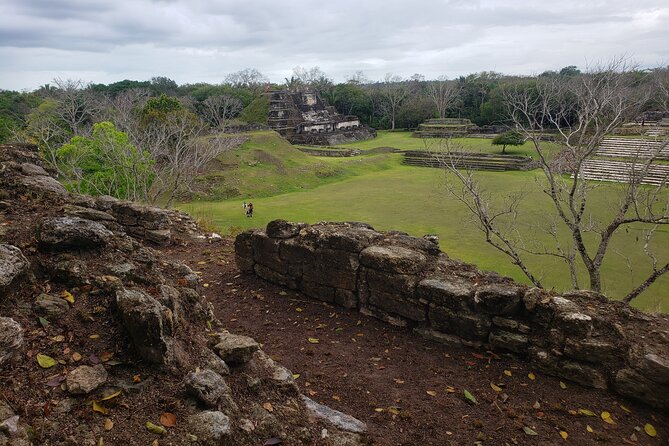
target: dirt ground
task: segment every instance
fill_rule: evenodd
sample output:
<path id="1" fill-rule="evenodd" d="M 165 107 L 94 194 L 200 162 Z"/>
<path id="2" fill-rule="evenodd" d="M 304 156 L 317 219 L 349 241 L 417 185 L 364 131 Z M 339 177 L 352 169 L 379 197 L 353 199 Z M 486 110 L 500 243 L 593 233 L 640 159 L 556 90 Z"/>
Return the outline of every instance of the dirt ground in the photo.
<path id="1" fill-rule="evenodd" d="M 241 275 L 234 264 L 233 239 L 224 239 L 218 242 L 192 241 L 168 249 L 169 254 L 184 261 L 201 275 L 205 294 L 214 304 L 216 314 L 229 330 L 254 337 L 273 358 L 292 370 L 302 391 L 317 401 L 354 416 L 367 423 L 375 445 L 480 445 L 627 444 L 650 445 L 669 444 L 669 415 L 601 390 L 592 389 L 541 374 L 522 361 L 492 352 L 446 346 L 429 341 L 405 329 L 394 327 L 352 311 L 311 300 L 297 293 L 268 283 L 252 275 Z M 657 431 L 657 437 L 650 437 L 643 428 L 650 423 Z M 601 417 L 604 411 L 611 414 L 610 424 Z"/>

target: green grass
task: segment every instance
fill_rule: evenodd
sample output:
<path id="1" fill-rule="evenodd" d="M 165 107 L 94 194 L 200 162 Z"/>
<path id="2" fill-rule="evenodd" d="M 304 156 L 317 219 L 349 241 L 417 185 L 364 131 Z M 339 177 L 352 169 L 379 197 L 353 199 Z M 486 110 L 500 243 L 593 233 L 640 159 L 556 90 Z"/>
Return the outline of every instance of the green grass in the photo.
<path id="1" fill-rule="evenodd" d="M 380 230 L 397 229 L 419 236 L 429 233 L 439 235 L 442 249 L 452 257 L 476 264 L 482 269 L 493 270 L 527 283 L 521 272 L 503 255 L 487 244 L 465 207 L 444 192 L 445 173 L 437 169 L 402 166 L 397 156 L 372 156 L 356 158 L 315 159 L 314 163 L 321 163 L 336 171 L 338 166 L 343 173 L 334 178 L 319 179 L 321 186 L 269 196 L 266 188 L 259 187 L 259 193 L 220 202 L 193 202 L 180 205 L 181 209 L 207 221 L 226 232 L 252 227 L 263 227 L 270 221 L 278 218 L 311 223 L 322 221 L 365 221 Z M 551 216 L 551 205 L 535 183 L 539 171 L 524 172 L 479 172 L 479 177 L 487 189 L 496 193 L 524 191 L 525 195 L 520 215 L 524 218 L 517 229 L 538 243 L 552 244 L 550 237 L 534 228 Z M 638 226 L 616 234 L 603 266 L 604 292 L 612 297 L 620 298 L 651 269 L 642 253 L 643 243 Z M 542 279 L 545 287 L 561 290 L 569 287 L 568 273 L 563 263 L 551 257 L 530 256 L 527 261 Z M 669 301 L 665 291 L 669 285 L 669 277 L 664 277 L 634 302 L 637 307 L 652 311 L 669 311 Z M 589 210 L 597 215 L 606 215 L 611 209 L 610 205 L 620 191 L 615 185 L 603 184 L 592 193 Z M 668 260 L 669 233 L 666 228 L 660 228 L 654 247 L 662 262 Z M 397 133 L 381 135 L 381 142 L 367 141 L 349 145 L 370 148 L 387 145 L 389 139 L 406 142 L 413 141 Z M 254 202 L 255 216 L 251 219 L 244 217 L 241 198 Z M 284 165 L 311 166 L 309 162 L 292 153 L 297 158 L 284 160 Z M 628 271 L 622 252 L 629 256 L 634 269 L 634 278 Z M 295 178 L 283 177 L 280 181 L 295 185 Z M 583 286 L 587 283 L 584 271 L 578 271 Z M 251 169 L 245 169 L 245 175 L 252 175 Z M 254 145 L 243 150 L 253 150 Z M 263 177 L 258 174 L 257 182 Z"/>
<path id="2" fill-rule="evenodd" d="M 345 147 L 356 148 L 362 150 L 368 150 L 381 147 L 390 147 L 402 150 L 419 150 L 442 151 L 446 149 L 446 140 L 439 138 L 413 138 L 411 132 L 399 132 L 379 131 L 375 139 L 339 145 L 338 147 Z M 492 145 L 491 139 L 477 138 L 455 138 L 450 140 L 450 143 L 464 151 L 476 153 L 502 154 L 502 147 Z M 533 146 L 528 141 L 524 144 L 516 147 L 507 146 L 506 153 L 512 155 L 532 156 L 536 157 Z M 547 142 L 545 147 L 552 152 L 557 149 L 557 144 Z"/>

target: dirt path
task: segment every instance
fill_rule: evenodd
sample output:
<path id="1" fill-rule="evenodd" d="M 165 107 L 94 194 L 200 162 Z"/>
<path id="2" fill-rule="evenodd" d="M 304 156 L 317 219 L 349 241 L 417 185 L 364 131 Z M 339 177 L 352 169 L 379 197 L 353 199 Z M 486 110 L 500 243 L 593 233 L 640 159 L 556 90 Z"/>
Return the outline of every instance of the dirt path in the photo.
<path id="1" fill-rule="evenodd" d="M 375 445 L 452 445 L 475 444 L 486 445 L 621 444 L 667 444 L 669 437 L 669 416 L 606 392 L 588 388 L 543 375 L 517 360 L 489 352 L 441 345 L 424 339 L 409 331 L 391 326 L 358 313 L 310 300 L 299 294 L 265 282 L 254 276 L 240 275 L 234 263 L 232 240 L 226 239 L 219 242 L 193 241 L 184 246 L 170 248 L 172 255 L 184 261 L 201 274 L 205 295 L 213 302 L 217 316 L 231 331 L 251 336 L 262 343 L 265 351 L 300 376 L 296 379 L 303 392 L 315 400 L 352 415 L 367 423 Z M 647 422 L 657 429 L 657 437 L 652 438 L 643 431 Z M 606 423 L 600 416 L 603 411 L 609 412 L 615 424 Z M 464 396 L 465 389 L 477 400 L 475 404 Z"/>

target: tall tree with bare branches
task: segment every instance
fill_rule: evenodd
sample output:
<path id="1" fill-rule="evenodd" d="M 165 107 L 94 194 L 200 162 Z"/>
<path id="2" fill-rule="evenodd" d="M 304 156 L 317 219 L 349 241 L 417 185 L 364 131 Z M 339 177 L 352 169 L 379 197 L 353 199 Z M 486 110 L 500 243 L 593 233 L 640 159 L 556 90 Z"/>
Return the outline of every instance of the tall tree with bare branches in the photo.
<path id="1" fill-rule="evenodd" d="M 659 226 L 669 225 L 669 197 L 668 178 L 655 185 L 645 184 L 655 162 L 669 144 L 669 137 L 664 136 L 642 153 L 633 154 L 621 183 L 609 186 L 618 192 L 609 204 L 609 215 L 591 213 L 588 205 L 592 192 L 599 184 L 588 179 L 585 173 L 589 162 L 594 158 L 603 139 L 624 123 L 632 121 L 643 109 L 649 98 L 648 90 L 639 86 L 623 61 L 618 60 L 578 76 L 554 78 L 537 78 L 529 86 L 525 83 L 505 89 L 504 94 L 509 113 L 516 128 L 532 145 L 544 177 L 538 184 L 551 202 L 556 222 L 544 230 L 555 238 L 555 246 L 538 250 L 529 249 L 517 232 L 513 233 L 502 223 L 517 216 L 520 199 L 511 200 L 506 207 L 495 206 L 492 197 L 483 190 L 473 174 L 460 172 L 451 165 L 451 170 L 459 181 L 460 187 L 451 186 L 451 191 L 468 206 L 486 235 L 486 240 L 509 257 L 535 285 L 540 286 L 540 281 L 523 258 L 524 253 L 556 256 L 568 264 L 574 289 L 579 287 L 576 271 L 580 264 L 587 273 L 589 290 L 602 291 L 602 265 L 610 249 L 613 238 L 622 229 L 634 225 L 643 227 L 645 242 L 643 249 L 650 261 L 651 272 L 626 295 L 625 302 L 631 301 L 669 270 L 667 253 L 652 252 L 650 241 Z M 545 134 L 556 131 L 556 138 L 562 149 L 558 162 L 551 159 Z M 570 235 L 566 244 L 558 235 L 561 227 Z"/>
<path id="2" fill-rule="evenodd" d="M 456 102 L 459 98 L 461 93 L 461 86 L 455 81 L 449 81 L 445 76 L 441 76 L 434 80 L 427 82 L 427 92 L 428 96 L 434 104 L 437 110 L 439 118 L 445 118 L 447 112 Z"/>

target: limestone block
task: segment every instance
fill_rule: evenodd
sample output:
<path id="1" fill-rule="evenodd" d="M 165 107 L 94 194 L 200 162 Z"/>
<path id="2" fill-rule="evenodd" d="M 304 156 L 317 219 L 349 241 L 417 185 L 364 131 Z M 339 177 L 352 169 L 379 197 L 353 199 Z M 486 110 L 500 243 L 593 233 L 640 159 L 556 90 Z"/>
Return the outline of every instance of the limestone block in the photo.
<path id="1" fill-rule="evenodd" d="M 360 255 L 360 260 L 361 264 L 370 268 L 390 273 L 407 274 L 415 274 L 423 270 L 427 262 L 426 256 L 422 253 L 398 246 L 371 246 L 363 250 Z"/>
<path id="2" fill-rule="evenodd" d="M 68 215 L 82 218 L 94 221 L 98 221 L 115 222 L 117 219 L 110 214 L 106 212 L 95 209 L 69 204 L 63 205 L 63 212 Z"/>
<path id="3" fill-rule="evenodd" d="M 357 274 L 352 271 L 340 270 L 335 268 L 322 266 L 321 268 L 314 264 L 310 265 L 305 265 L 303 269 L 303 278 L 304 280 L 331 287 L 355 291 L 357 286 Z"/>
<path id="4" fill-rule="evenodd" d="M 359 304 L 357 294 L 349 290 L 340 289 L 336 289 L 335 292 L 334 302 L 339 305 L 345 308 L 350 309 L 357 308 Z"/>
<path id="5" fill-rule="evenodd" d="M 20 249 L 14 246 L 5 244 L 0 244 L 0 297 L 7 293 L 15 281 L 26 275 L 28 273 L 30 264 L 29 262 L 22 253 Z"/>
<path id="6" fill-rule="evenodd" d="M 116 302 L 126 329 L 129 333 L 138 354 L 148 361 L 155 363 L 171 363 L 173 358 L 173 341 L 172 336 L 173 321 L 171 311 L 162 305 L 153 297 L 140 291 L 121 289 L 116 291 Z"/>
<path id="7" fill-rule="evenodd" d="M 552 323 L 569 336 L 574 337 L 587 337 L 592 332 L 593 326 L 593 321 L 591 316 L 580 312 L 570 312 L 566 313 L 558 313 Z"/>
<path id="8" fill-rule="evenodd" d="M 565 341 L 564 354 L 575 359 L 596 363 L 609 363 L 615 361 L 624 361 L 623 353 L 612 343 L 604 340 L 590 339 L 579 339 L 567 338 Z"/>
<path id="9" fill-rule="evenodd" d="M 11 318 L 5 317 L 0 317 L 0 370 L 9 362 L 23 345 L 24 336 L 23 335 L 24 331 L 20 324 Z"/>
<path id="10" fill-rule="evenodd" d="M 485 341 L 488 337 L 492 323 L 488 315 L 469 312 L 455 312 L 447 308 L 430 304 L 428 317 L 431 325 L 435 330 L 458 335 L 461 339 L 476 341 Z"/>
<path id="11" fill-rule="evenodd" d="M 188 425 L 190 429 L 190 433 L 197 437 L 197 443 L 203 446 L 219 446 L 231 440 L 232 430 L 230 420 L 225 414 L 219 411 L 204 411 L 188 417 Z"/>
<path id="12" fill-rule="evenodd" d="M 474 289 L 470 282 L 464 280 L 456 277 L 451 278 L 430 278 L 422 280 L 418 285 L 417 290 L 417 295 L 421 298 L 436 305 L 445 307 L 455 311 L 466 310 L 471 309 L 473 305 L 473 293 Z"/>
<path id="13" fill-rule="evenodd" d="M 18 183 L 32 191 L 48 194 L 52 194 L 60 196 L 65 196 L 69 193 L 60 182 L 51 176 L 20 176 L 18 179 Z"/>
<path id="14" fill-rule="evenodd" d="M 412 300 L 418 279 L 416 275 L 393 274 L 382 272 L 373 269 L 365 268 L 361 271 L 367 281 L 368 289 L 372 292 L 379 292 L 387 294 L 394 294 L 401 297 Z"/>
<path id="15" fill-rule="evenodd" d="M 669 409 L 669 385 L 656 383 L 646 378 L 635 370 L 628 368 L 624 368 L 617 372 L 614 379 L 614 385 L 617 392 L 625 396 L 642 401 L 655 407 L 662 409 Z"/>
<path id="16" fill-rule="evenodd" d="M 107 244 L 114 234 L 99 223 L 77 217 L 57 217 L 45 219 L 40 226 L 38 239 L 41 245 L 49 249 L 87 249 L 99 247 Z"/>
<path id="17" fill-rule="evenodd" d="M 222 359 L 228 364 L 233 365 L 239 365 L 244 364 L 250 360 L 252 356 L 259 348 L 258 343 L 253 339 L 249 337 L 241 335 L 237 335 L 227 332 L 219 332 L 215 338 L 213 349 L 218 355 Z"/>
<path id="18" fill-rule="evenodd" d="M 266 233 L 269 237 L 273 238 L 282 239 L 288 239 L 297 236 L 301 230 L 306 226 L 304 223 L 291 223 L 284 220 L 278 219 L 279 220 L 274 220 L 268 223 L 266 227 Z"/>
<path id="19" fill-rule="evenodd" d="M 319 284 L 309 280 L 305 279 L 300 284 L 299 289 L 306 295 L 320 301 L 331 303 L 335 303 L 335 297 L 336 289 L 332 287 Z"/>
<path id="20" fill-rule="evenodd" d="M 476 291 L 474 297 L 474 301 L 481 310 L 494 315 L 508 315 L 516 313 L 520 306 L 520 299 L 524 289 L 518 286 L 501 283 L 493 283 L 481 286 Z"/>
<path id="21" fill-rule="evenodd" d="M 20 167 L 22 174 L 26 176 L 48 176 L 49 174 L 41 167 L 37 165 L 30 163 L 22 163 Z"/>
<path id="22" fill-rule="evenodd" d="M 230 388 L 222 376 L 210 369 L 206 369 L 191 372 L 184 378 L 184 384 L 187 392 L 195 396 L 208 408 L 213 408 L 223 406 L 225 411 L 232 413 L 237 412 L 238 408 L 232 397 Z"/>
<path id="23" fill-rule="evenodd" d="M 423 322 L 427 320 L 428 305 L 426 301 L 411 298 L 401 294 L 394 294 L 371 290 L 369 295 L 368 304 L 384 311 L 395 314 L 416 322 Z"/>
<path id="24" fill-rule="evenodd" d="M 147 229 L 144 233 L 144 237 L 146 240 L 159 245 L 166 245 L 170 243 L 171 239 L 171 229 Z"/>
<path id="25" fill-rule="evenodd" d="M 235 239 L 234 244 L 235 254 L 240 257 L 249 260 L 253 261 L 253 240 L 257 231 L 258 230 L 247 230 L 237 235 Z"/>
<path id="26" fill-rule="evenodd" d="M 279 248 L 279 252 L 281 259 L 291 264 L 298 264 L 300 265 L 313 262 L 314 260 L 314 248 L 310 245 L 301 237 L 289 239 L 282 241 Z"/>
<path id="27" fill-rule="evenodd" d="M 298 285 L 296 280 L 286 274 L 279 273 L 271 268 L 258 263 L 254 264 L 254 270 L 257 275 L 262 278 L 270 282 L 286 286 L 292 289 L 296 289 Z"/>
<path id="28" fill-rule="evenodd" d="M 301 398 L 307 410 L 312 417 L 326 421 L 340 429 L 348 432 L 359 433 L 363 433 L 367 432 L 367 428 L 366 424 L 355 418 L 326 406 L 320 404 L 303 395 Z"/>
<path id="29" fill-rule="evenodd" d="M 306 239 L 312 241 L 316 247 L 327 248 L 337 250 L 341 250 L 358 253 L 375 241 L 380 240 L 383 236 L 368 225 L 363 223 L 347 222 L 348 223 L 313 225 L 301 231 Z"/>
<path id="30" fill-rule="evenodd" d="M 490 333 L 489 338 L 489 343 L 493 346 L 497 347 L 517 353 L 525 353 L 528 346 L 528 336 L 521 334 L 497 329 L 493 329 Z"/>

